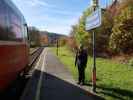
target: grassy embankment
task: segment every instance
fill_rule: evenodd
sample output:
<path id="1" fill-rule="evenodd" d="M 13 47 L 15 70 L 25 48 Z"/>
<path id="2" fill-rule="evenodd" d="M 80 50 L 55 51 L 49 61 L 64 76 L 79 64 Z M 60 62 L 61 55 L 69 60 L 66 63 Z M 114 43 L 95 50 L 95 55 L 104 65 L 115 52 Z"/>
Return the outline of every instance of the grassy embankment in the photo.
<path id="1" fill-rule="evenodd" d="M 97 91 L 98 95 L 99 95 L 103 97 L 108 100 L 133 100 L 133 67 L 130 66 L 125 64 L 115 63 L 117 62 L 110 59 L 101 58 L 97 58 Z M 74 54 L 70 51 L 69 51 L 67 47 L 61 47 L 59 50 L 59 56 L 58 56 L 62 63 L 64 63 L 66 65 L 73 75 L 75 80 L 77 80 L 77 70 L 75 66 L 74 65 Z M 93 59 L 94 58 L 90 57 L 88 59 L 88 64 L 86 70 L 86 83 L 87 83 L 90 88 L 92 86 L 88 84 L 91 84 L 91 74 L 93 63 Z M 52 49 L 56 54 L 56 48 L 52 48 Z"/>

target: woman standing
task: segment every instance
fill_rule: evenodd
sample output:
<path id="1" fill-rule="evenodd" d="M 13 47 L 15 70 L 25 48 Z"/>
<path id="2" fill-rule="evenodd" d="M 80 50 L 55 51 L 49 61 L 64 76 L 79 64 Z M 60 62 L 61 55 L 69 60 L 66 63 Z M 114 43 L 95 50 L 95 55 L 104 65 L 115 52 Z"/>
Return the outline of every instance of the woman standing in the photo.
<path id="1" fill-rule="evenodd" d="M 82 44 L 76 54 L 75 63 L 75 67 L 77 64 L 79 77 L 78 80 L 78 84 L 84 85 L 85 84 L 84 80 L 85 82 L 85 69 L 87 64 L 87 60 L 88 56 L 86 48 L 85 50 Z"/>

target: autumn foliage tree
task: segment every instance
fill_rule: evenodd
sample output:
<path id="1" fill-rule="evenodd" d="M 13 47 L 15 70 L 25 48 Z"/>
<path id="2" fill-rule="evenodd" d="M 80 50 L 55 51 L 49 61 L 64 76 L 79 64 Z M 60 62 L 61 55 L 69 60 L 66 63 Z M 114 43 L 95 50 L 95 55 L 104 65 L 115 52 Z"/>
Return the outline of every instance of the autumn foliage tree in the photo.
<path id="1" fill-rule="evenodd" d="M 112 26 L 113 26 L 112 19 L 110 17 L 110 12 L 109 14 L 106 10 L 102 9 L 102 25 L 101 27 L 94 30 L 93 30 L 96 34 L 96 48 L 97 52 L 102 52 L 106 51 L 108 47 L 108 43 L 111 32 Z M 74 35 L 73 35 L 75 39 L 76 40 L 78 45 L 81 43 L 82 44 L 88 48 L 91 54 L 92 49 L 93 45 L 92 47 L 92 34 L 93 34 L 92 30 L 91 30 L 87 32 L 85 28 L 86 22 L 86 18 L 92 13 L 93 9 L 92 7 L 91 7 L 87 9 L 80 18 L 79 21 L 80 22 L 76 25 L 72 27 L 72 31 L 71 33 L 73 32 Z"/>
<path id="2" fill-rule="evenodd" d="M 113 51 L 118 52 L 127 53 L 133 51 L 133 1 L 131 0 L 126 0 L 128 1 L 123 1 L 121 5 L 120 4 L 118 11 L 119 9 L 119 13 L 114 19 L 114 25 L 112 29 L 112 33 L 110 37 L 110 47 Z"/>
<path id="3" fill-rule="evenodd" d="M 28 31 L 29 36 L 30 40 L 30 45 L 34 47 L 35 46 L 40 46 L 40 33 L 38 29 L 34 27 L 30 27 Z"/>
<path id="4" fill-rule="evenodd" d="M 77 49 L 78 48 L 75 38 L 71 36 L 72 37 L 68 37 L 67 40 L 67 45 L 70 49 L 71 51 L 75 52 Z"/>
<path id="5" fill-rule="evenodd" d="M 113 54 L 111 53 L 116 53 L 118 54 L 122 52 L 124 53 L 133 51 L 133 0 L 122 0 L 121 2 L 117 2 L 117 0 L 111 5 L 111 6 L 105 9 L 102 9 L 102 25 L 98 28 L 93 30 L 96 34 L 96 47 L 97 53 L 102 54 L 102 52 L 104 53 Z M 75 39 L 78 45 L 81 43 L 88 47 L 90 52 L 91 50 L 92 52 L 92 31 L 91 29 L 88 33 L 85 29 L 86 19 L 93 11 L 92 7 L 90 7 L 85 11 L 84 11 L 82 16 L 80 17 L 79 22 L 75 25 L 72 26 L 72 30 L 71 33 Z M 90 53 L 92 53 L 91 51 Z"/>

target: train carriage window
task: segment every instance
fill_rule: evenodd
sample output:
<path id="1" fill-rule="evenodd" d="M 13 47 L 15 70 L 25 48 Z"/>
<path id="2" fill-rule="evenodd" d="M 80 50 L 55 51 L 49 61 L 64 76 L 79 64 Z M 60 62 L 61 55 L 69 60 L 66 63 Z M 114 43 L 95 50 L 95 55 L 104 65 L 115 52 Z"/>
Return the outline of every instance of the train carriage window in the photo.
<path id="1" fill-rule="evenodd" d="M 9 14 L 9 18 L 10 22 L 9 20 L 10 31 L 12 31 L 13 32 L 15 36 L 15 40 L 18 41 L 22 41 L 23 39 L 22 32 L 22 28 L 21 24 L 22 26 L 21 21 L 21 17 L 18 16 L 13 10 L 9 9 L 8 10 Z"/>
<path id="2" fill-rule="evenodd" d="M 6 18 L 6 14 L 4 8 L 5 8 L 4 4 L 3 6 L 1 0 L 0 3 L 0 26 L 3 27 L 5 26 L 6 20 L 5 22 Z"/>
<path id="3" fill-rule="evenodd" d="M 22 37 L 22 25 L 21 16 L 18 15 L 13 9 L 8 6 L 8 4 L 7 4 L 2 0 L 0 0 L 0 40 L 5 41 L 22 41 L 23 37 L 22 39 L 23 35 Z"/>
<path id="4" fill-rule="evenodd" d="M 6 6 L 3 1 L 0 0 L 0 40 L 8 40 L 9 32 L 8 34 L 7 27 L 7 13 Z"/>

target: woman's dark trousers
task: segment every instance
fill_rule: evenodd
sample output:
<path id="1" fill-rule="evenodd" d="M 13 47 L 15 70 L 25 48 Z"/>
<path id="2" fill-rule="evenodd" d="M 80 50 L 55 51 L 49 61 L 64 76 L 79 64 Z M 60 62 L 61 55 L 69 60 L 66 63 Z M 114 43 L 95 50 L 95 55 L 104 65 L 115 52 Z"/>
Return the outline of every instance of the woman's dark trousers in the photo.
<path id="1" fill-rule="evenodd" d="M 78 77 L 79 80 L 78 81 L 80 84 L 81 82 L 84 83 L 85 77 L 85 67 L 81 66 L 78 66 L 79 79 Z"/>

